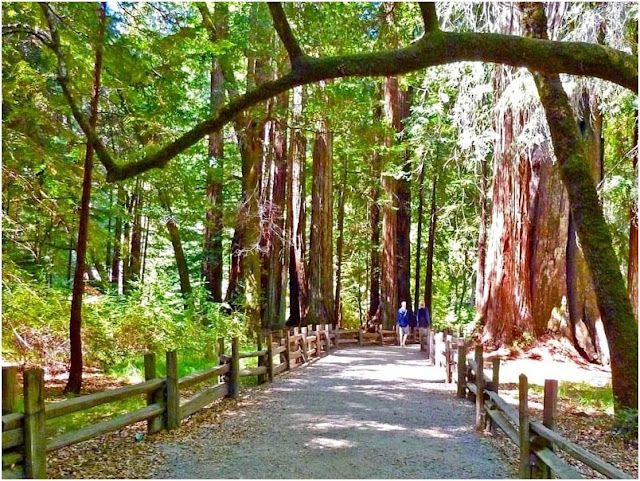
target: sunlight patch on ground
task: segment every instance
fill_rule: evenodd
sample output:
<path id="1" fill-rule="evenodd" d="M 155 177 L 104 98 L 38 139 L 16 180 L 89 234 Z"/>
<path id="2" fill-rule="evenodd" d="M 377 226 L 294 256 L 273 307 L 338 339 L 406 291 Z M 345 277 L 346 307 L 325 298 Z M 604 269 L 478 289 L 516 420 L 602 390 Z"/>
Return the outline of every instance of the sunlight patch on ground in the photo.
<path id="1" fill-rule="evenodd" d="M 455 437 L 452 434 L 444 432 L 440 430 L 436 429 L 430 429 L 426 428 L 424 429 L 415 429 L 416 435 L 418 436 L 435 437 L 433 438 L 450 439 Z"/>
<path id="2" fill-rule="evenodd" d="M 305 443 L 305 447 L 308 447 L 314 449 L 336 449 L 356 447 L 357 443 L 345 440 L 342 440 L 327 438 L 320 437 L 312 439 L 309 443 Z"/>
<path id="3" fill-rule="evenodd" d="M 304 415 L 305 416 L 300 416 L 303 423 L 309 423 L 307 428 L 316 431 L 330 431 L 338 429 L 355 429 L 362 430 L 366 429 L 385 432 L 398 431 L 406 431 L 407 428 L 391 424 L 373 421 L 357 420 L 347 417 L 334 417 L 328 420 L 326 416 L 323 422 L 317 422 L 317 417 L 311 417 Z"/>

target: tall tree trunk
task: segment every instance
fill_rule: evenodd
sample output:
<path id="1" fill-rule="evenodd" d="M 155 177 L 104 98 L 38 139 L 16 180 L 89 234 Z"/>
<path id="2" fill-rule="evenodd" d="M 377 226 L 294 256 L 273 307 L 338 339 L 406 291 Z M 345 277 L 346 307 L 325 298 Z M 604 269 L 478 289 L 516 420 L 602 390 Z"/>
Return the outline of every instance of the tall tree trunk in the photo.
<path id="1" fill-rule="evenodd" d="M 88 230 L 90 207 L 91 185 L 93 161 L 93 144 L 87 139 L 86 151 L 84 165 L 83 185 L 78 233 L 76 269 L 74 275 L 70 320 L 70 362 L 69 377 L 64 391 L 79 394 L 82 386 L 83 363 L 82 350 L 82 337 L 81 333 L 82 321 L 82 304 L 84 288 L 84 275 L 88 238 Z M 97 124 L 99 95 L 100 91 L 100 77 L 102 65 L 102 47 L 104 38 L 106 15 L 106 4 L 100 3 L 98 10 L 99 24 L 97 36 L 96 52 L 93 75 L 90 108 L 90 128 L 94 133 Z"/>
<path id="2" fill-rule="evenodd" d="M 286 117 L 286 111 L 288 104 L 288 95 L 284 94 L 277 97 L 274 101 L 275 108 L 270 123 L 269 133 L 272 150 L 270 171 L 271 175 L 268 204 L 269 240 L 269 248 L 267 252 L 267 267 L 266 304 L 262 324 L 262 328 L 276 329 L 284 326 L 284 295 L 286 284 L 285 235 L 284 218 L 287 177 Z"/>
<path id="3" fill-rule="evenodd" d="M 638 320 L 638 227 L 638 206 L 637 199 L 632 199 L 630 209 L 630 224 L 628 265 L 627 282 L 627 286 L 636 320 Z M 634 144 L 633 169 L 636 174 L 636 180 L 638 176 L 638 111 L 636 110 L 635 114 L 634 137 Z"/>
<path id="4" fill-rule="evenodd" d="M 411 311 L 410 280 L 410 190 L 409 182 L 410 174 L 409 155 L 405 149 L 402 158 L 390 160 L 401 163 L 404 174 L 401 179 L 392 179 L 387 176 L 382 182 L 388 199 L 383 209 L 383 250 L 381 280 L 382 307 L 381 312 L 382 322 L 385 327 L 391 326 L 395 321 L 395 313 L 401 301 L 407 301 L 409 311 Z M 403 122 L 409 115 L 409 100 L 410 94 L 399 89 L 397 77 L 386 77 L 384 87 L 384 106 L 385 114 L 395 134 L 402 134 L 404 127 Z M 384 140 L 385 146 L 389 148 L 395 143 L 395 135 L 387 134 Z"/>
<path id="5" fill-rule="evenodd" d="M 150 221 L 149 216 L 146 216 L 146 220 L 145 224 L 143 228 L 144 232 L 144 244 L 142 256 L 142 264 L 141 279 L 141 283 L 144 284 L 144 280 L 145 276 L 146 268 L 147 257 L 150 228 Z"/>
<path id="6" fill-rule="evenodd" d="M 380 219 L 381 215 L 380 200 L 381 164 L 381 155 L 375 148 L 371 154 L 371 181 L 369 215 L 369 220 L 371 233 L 370 272 L 370 291 L 369 316 L 372 318 L 379 315 L 380 299 L 381 254 L 380 247 Z M 380 127 L 380 123 L 382 116 L 382 108 L 378 105 L 373 112 L 373 128 L 376 133 L 374 136 L 374 145 L 378 145 L 381 139 L 377 132 Z"/>
<path id="7" fill-rule="evenodd" d="M 112 224 L 113 192 L 113 186 L 109 186 L 109 209 L 107 229 L 107 238 L 105 260 L 104 266 L 105 272 L 108 277 L 101 279 L 107 284 L 110 280 L 109 270 L 110 270 L 112 261 L 111 257 L 112 253 Z"/>
<path id="8" fill-rule="evenodd" d="M 117 292 L 119 289 L 119 284 L 121 273 L 121 259 L 122 237 L 122 211 L 124 211 L 125 197 L 125 192 L 123 187 L 119 184 L 117 187 L 117 201 L 119 207 L 115 222 L 114 243 L 111 270 L 111 282 Z"/>
<path id="9" fill-rule="evenodd" d="M 129 281 L 139 281 L 141 270 L 141 248 L 142 244 L 141 240 L 142 234 L 142 227 L 141 222 L 142 218 L 141 214 L 143 195 L 142 182 L 137 178 L 135 190 L 133 196 L 133 219 L 131 231 L 130 264 L 130 277 Z"/>
<path id="10" fill-rule="evenodd" d="M 341 325 L 342 315 L 341 287 L 342 275 L 343 246 L 344 244 L 344 225 L 345 205 L 347 186 L 348 163 L 346 157 L 343 161 L 343 169 L 340 184 L 340 196 L 338 210 L 338 228 L 337 251 L 336 287 L 335 294 L 335 306 L 334 310 L 336 314 L 338 324 Z"/>
<path id="11" fill-rule="evenodd" d="M 206 198 L 206 208 L 203 241 L 202 274 L 211 299 L 215 302 L 222 302 L 222 296 L 223 251 L 222 242 L 223 227 L 222 216 L 223 164 L 224 151 L 223 132 L 221 130 L 210 134 L 208 146 L 209 166 L 207 173 Z M 211 94 L 210 109 L 213 116 L 221 108 L 224 98 L 224 79 L 218 58 L 213 58 L 211 72 Z"/>
<path id="12" fill-rule="evenodd" d="M 244 211 L 241 209 L 238 214 L 234 233 L 231 244 L 231 256 L 229 277 L 229 281 L 225 297 L 225 301 L 236 307 L 239 305 L 239 289 L 238 282 L 241 276 L 242 248 L 242 240 L 243 236 L 242 229 L 242 224 L 241 213 Z"/>
<path id="13" fill-rule="evenodd" d="M 131 220 L 133 216 L 133 199 L 134 197 L 125 191 L 125 217 L 123 221 L 123 238 L 121 246 L 122 270 L 122 288 L 123 294 L 127 294 L 130 290 L 131 286 L 131 266 L 129 261 L 130 257 L 131 237 Z"/>
<path id="14" fill-rule="evenodd" d="M 382 325 L 385 329 L 391 328 L 396 321 L 396 310 L 399 304 L 397 284 L 398 284 L 397 276 L 398 272 L 397 266 L 396 221 L 396 215 L 398 208 L 395 194 L 396 188 L 396 180 L 390 176 L 383 176 L 382 181 L 382 185 L 388 197 L 385 201 L 382 208 L 382 251 L 380 285 L 381 294 L 380 317 Z"/>
<path id="15" fill-rule="evenodd" d="M 303 86 L 293 88 L 291 105 L 292 117 L 292 124 L 289 147 L 287 189 L 288 194 L 287 215 L 288 237 L 290 244 L 289 276 L 290 282 L 290 318 L 287 324 L 294 325 L 300 325 L 307 312 L 307 281 L 304 262 L 306 245 L 305 238 L 306 223 L 305 206 L 305 175 L 306 137 L 300 127 L 302 120 L 303 98 Z"/>
<path id="16" fill-rule="evenodd" d="M 430 211 L 429 224 L 429 234 L 427 248 L 427 252 L 424 299 L 425 305 L 429 312 L 433 321 L 432 299 L 433 283 L 433 261 L 436 230 L 437 216 L 437 194 L 439 173 L 437 167 L 437 159 L 436 161 L 436 167 L 433 173 Z"/>
<path id="17" fill-rule="evenodd" d="M 180 288 L 182 296 L 186 298 L 190 294 L 192 290 L 190 282 L 188 268 L 182 245 L 178 226 L 172 212 L 168 194 L 165 190 L 159 189 L 159 196 L 160 202 L 165 212 L 165 223 L 173 247 L 180 283 Z"/>
<path id="18" fill-rule="evenodd" d="M 425 160 L 423 156 L 421 164 L 421 168 L 418 181 L 419 187 L 418 198 L 417 231 L 417 238 L 415 260 L 414 292 L 414 312 L 417 313 L 419 306 L 420 278 L 421 260 L 421 248 L 423 217 L 424 191 L 425 167 Z"/>
<path id="19" fill-rule="evenodd" d="M 305 320 L 306 324 L 336 323 L 336 318 L 334 310 L 333 273 L 333 245 L 332 241 L 333 221 L 333 194 L 332 190 L 333 182 L 332 136 L 328 120 L 324 119 L 317 122 L 314 141 L 313 156 L 313 182 L 309 266 L 309 310 Z"/>
<path id="20" fill-rule="evenodd" d="M 481 213 L 478 238 L 477 251 L 476 277 L 475 296 L 475 302 L 477 311 L 479 305 L 482 300 L 484 295 L 485 276 L 486 254 L 487 233 L 488 215 L 488 186 L 489 168 L 487 160 L 482 160 L 480 167 L 480 188 L 479 197 Z"/>
<path id="21" fill-rule="evenodd" d="M 620 272 L 606 221 L 603 214 L 590 168 L 567 95 L 563 88 L 558 75 L 545 75 L 533 73 L 540 99 L 544 108 L 550 130 L 555 153 L 558 160 L 563 182 L 567 189 L 576 230 L 594 283 L 599 308 L 611 352 L 612 384 L 616 410 L 622 408 L 638 409 L 638 330 L 632 306 Z M 526 35 L 546 39 L 546 17 L 542 4 L 523 3 L 523 24 Z"/>

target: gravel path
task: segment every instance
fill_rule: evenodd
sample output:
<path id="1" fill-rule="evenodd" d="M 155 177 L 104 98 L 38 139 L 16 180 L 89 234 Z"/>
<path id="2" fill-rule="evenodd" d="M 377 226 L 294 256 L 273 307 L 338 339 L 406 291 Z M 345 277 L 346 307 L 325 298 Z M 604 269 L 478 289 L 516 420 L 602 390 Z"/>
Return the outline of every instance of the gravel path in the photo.
<path id="1" fill-rule="evenodd" d="M 221 417 L 219 422 L 193 430 L 177 444 L 163 444 L 159 446 L 166 460 L 160 460 L 153 477 L 166 478 L 447 478 L 508 478 L 516 475 L 497 451 L 473 430 L 474 412 L 472 403 L 455 398 L 454 386 L 444 384 L 444 369 L 429 366 L 418 346 L 404 347 L 380 347 L 343 349 L 275 379 L 274 383 L 253 389 L 243 407 Z"/>

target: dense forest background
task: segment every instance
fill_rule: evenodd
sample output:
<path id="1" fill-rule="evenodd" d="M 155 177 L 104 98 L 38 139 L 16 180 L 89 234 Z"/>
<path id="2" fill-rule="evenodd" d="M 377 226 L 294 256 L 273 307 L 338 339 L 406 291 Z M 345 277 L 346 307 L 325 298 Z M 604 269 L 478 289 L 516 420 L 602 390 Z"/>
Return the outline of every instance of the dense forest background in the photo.
<path id="1" fill-rule="evenodd" d="M 181 349 L 209 355 L 217 337 L 250 336 L 261 328 L 328 322 L 354 327 L 377 321 L 389 326 L 402 299 L 414 310 L 423 301 L 431 310 L 434 328 L 475 331 L 477 339 L 491 346 L 525 346 L 547 336 L 563 337 L 586 361 L 608 364 L 611 356 L 593 286 L 554 153 L 549 129 L 532 74 L 525 69 L 486 63 L 460 62 L 385 78 L 341 78 L 293 88 L 245 111 L 164 166 L 123 181 L 107 182 L 104 166 L 93 162 L 93 146 L 73 109 L 82 110 L 104 144 L 114 155 L 141 160 L 217 111 L 227 102 L 288 72 L 289 60 L 265 3 L 116 3 L 104 5 L 80 3 L 4 3 L 3 8 L 3 134 L 2 139 L 3 359 L 23 363 L 46 363 L 51 370 L 65 370 L 81 336 L 80 364 L 111 370 L 147 350 Z M 592 78 L 562 76 L 613 242 L 618 269 L 625 278 L 637 321 L 638 291 L 637 182 L 637 95 L 615 84 Z M 283 7 L 305 54 L 323 56 L 397 48 L 417 41 L 425 32 L 417 3 L 290 3 Z M 637 6 L 634 2 L 546 4 L 549 39 L 600 44 L 637 55 Z M 523 34 L 518 5 L 507 3 L 438 3 L 439 26 L 442 30 Z"/>

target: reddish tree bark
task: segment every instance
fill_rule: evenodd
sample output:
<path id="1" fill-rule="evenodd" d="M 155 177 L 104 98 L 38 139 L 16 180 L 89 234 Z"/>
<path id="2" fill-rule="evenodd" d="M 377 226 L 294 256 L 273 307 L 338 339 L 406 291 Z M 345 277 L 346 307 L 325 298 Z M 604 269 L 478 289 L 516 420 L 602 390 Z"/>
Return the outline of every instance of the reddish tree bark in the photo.
<path id="1" fill-rule="evenodd" d="M 125 191 L 121 184 L 118 184 L 117 191 L 117 202 L 119 207 L 119 211 L 116 217 L 115 223 L 113 251 L 111 269 L 111 282 L 114 288 L 117 290 L 119 289 L 119 283 L 121 275 L 121 264 L 122 234 L 122 211 L 124 211 L 125 197 Z"/>
<path id="2" fill-rule="evenodd" d="M 338 228 L 337 251 L 336 287 L 335 290 L 335 305 L 334 310 L 336 314 L 338 324 L 341 325 L 342 315 L 341 309 L 342 305 L 341 300 L 342 272 L 343 251 L 344 241 L 344 226 L 345 204 L 347 188 L 347 177 L 348 169 L 347 160 L 343 158 L 343 168 L 340 183 L 340 194 L 338 210 Z"/>
<path id="3" fill-rule="evenodd" d="M 371 154 L 371 178 L 372 186 L 370 190 L 369 222 L 371 231 L 370 274 L 370 293 L 369 314 L 371 318 L 379 314 L 380 302 L 380 288 L 381 262 L 380 239 L 380 224 L 381 210 L 379 201 L 380 197 L 381 167 L 381 155 L 375 148 Z M 374 141 L 375 146 L 379 145 L 381 138 L 378 132 L 382 115 L 382 109 L 379 105 L 375 107 L 373 115 Z"/>
<path id="4" fill-rule="evenodd" d="M 223 232 L 222 211 L 223 167 L 224 150 L 223 131 L 218 131 L 209 135 L 208 151 L 209 161 L 209 168 L 207 172 L 206 197 L 206 207 L 203 240 L 202 274 L 211 299 L 215 302 L 221 302 L 222 296 L 223 263 L 222 254 L 222 236 Z M 224 95 L 223 86 L 224 80 L 219 60 L 214 57 L 211 70 L 211 98 L 210 107 L 213 116 L 222 107 Z"/>
<path id="5" fill-rule="evenodd" d="M 433 321 L 432 299 L 433 283 L 433 266 L 434 250 L 437 219 L 437 195 L 439 174 L 436 167 L 433 174 L 429 223 L 429 238 L 428 236 L 425 282 L 424 303 L 429 312 Z M 438 165 L 437 159 L 434 165 Z"/>
<path id="6" fill-rule="evenodd" d="M 333 225 L 333 177 L 332 136 L 328 120 L 324 119 L 317 122 L 313 152 L 313 177 L 309 269 L 309 310 L 304 322 L 308 324 L 336 323 L 336 318 L 334 310 L 333 273 L 333 241 L 332 237 Z"/>
<path id="7" fill-rule="evenodd" d="M 292 121 L 292 127 L 290 131 L 290 139 L 288 162 L 287 190 L 288 194 L 287 215 L 287 235 L 290 245 L 289 275 L 290 283 L 289 291 L 290 295 L 290 318 L 287 324 L 294 325 L 300 325 L 307 312 L 307 281 L 304 261 L 306 248 L 305 235 L 306 226 L 305 203 L 305 172 L 306 138 L 300 127 L 302 120 L 303 98 L 303 87 L 294 87 L 291 101 Z"/>
<path id="8" fill-rule="evenodd" d="M 70 360 L 69 377 L 64 391 L 79 394 L 82 386 L 83 363 L 81 330 L 82 326 L 82 304 L 84 288 L 84 280 L 85 262 L 87 249 L 93 160 L 93 144 L 88 138 L 84 163 L 83 187 L 81 202 L 81 208 L 79 221 L 76 264 L 72 297 L 69 332 L 70 336 Z M 101 3 L 98 8 L 99 25 L 97 35 L 96 53 L 93 74 L 90 107 L 90 130 L 94 133 L 97 124 L 98 112 L 98 105 L 100 90 L 100 77 L 102 66 L 102 49 L 104 38 L 106 14 L 105 4 Z"/>
<path id="9" fill-rule="evenodd" d="M 391 326 L 395 321 L 395 313 L 402 301 L 407 301 L 409 311 L 411 311 L 410 280 L 410 188 L 409 184 L 410 170 L 408 155 L 406 149 L 401 159 L 397 160 L 402 163 L 403 176 L 398 179 L 384 178 L 383 184 L 388 200 L 383 209 L 383 250 L 381 280 L 382 307 L 381 312 L 382 322 L 385 327 Z M 403 132 L 404 127 L 403 122 L 409 115 L 409 93 L 399 89 L 397 78 L 393 77 L 385 77 L 384 104 L 385 115 L 389 122 L 394 133 L 399 134 Z M 395 144 L 394 135 L 390 134 L 385 136 L 384 142 L 388 148 Z"/>
<path id="10" fill-rule="evenodd" d="M 630 223 L 629 246 L 627 284 L 629 294 L 637 324 L 638 318 L 638 223 L 638 208 L 637 199 L 632 199 L 630 209 Z M 638 111 L 636 110 L 635 114 L 634 137 L 634 143 L 635 147 L 633 159 L 633 167 L 637 179 L 638 167 Z"/>
<path id="11" fill-rule="evenodd" d="M 171 209 L 170 201 L 167 192 L 163 190 L 159 190 L 159 196 L 160 202 L 165 212 L 165 223 L 174 252 L 174 256 L 179 277 L 181 294 L 184 298 L 190 294 L 192 290 L 190 282 L 188 266 L 186 260 L 183 249 L 179 229 L 177 223 Z"/>
<path id="12" fill-rule="evenodd" d="M 287 263 L 285 257 L 285 240 L 284 217 L 287 177 L 286 114 L 288 103 L 288 94 L 277 96 L 274 103 L 275 109 L 271 116 L 269 132 L 271 149 L 269 173 L 271 177 L 267 196 L 268 228 L 269 244 L 267 252 L 267 282 L 265 295 L 266 303 L 262 323 L 263 328 L 275 329 L 284 326 L 284 293 L 286 285 Z"/>

